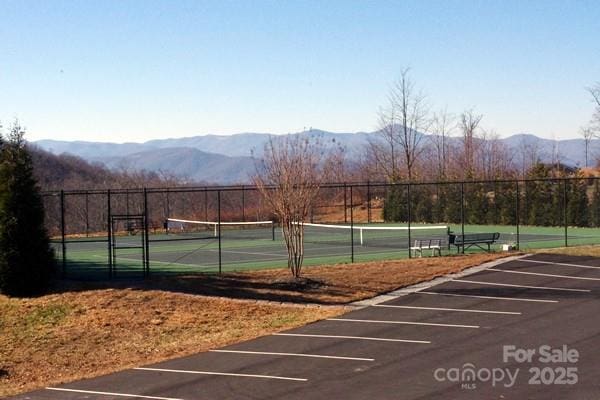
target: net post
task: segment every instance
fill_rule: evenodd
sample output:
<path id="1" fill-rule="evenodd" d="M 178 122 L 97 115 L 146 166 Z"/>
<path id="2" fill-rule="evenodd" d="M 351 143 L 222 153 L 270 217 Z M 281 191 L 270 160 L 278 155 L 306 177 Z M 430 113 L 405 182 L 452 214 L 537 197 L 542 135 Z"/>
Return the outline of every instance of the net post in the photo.
<path id="1" fill-rule="evenodd" d="M 271 221 L 272 240 L 275 241 L 275 221 Z"/>
<path id="2" fill-rule="evenodd" d="M 515 182 L 516 186 L 516 246 L 517 250 L 520 250 L 520 227 L 519 229 L 520 221 L 520 196 L 519 181 L 518 178 Z"/>
<path id="3" fill-rule="evenodd" d="M 65 197 L 64 190 L 60 190 L 60 197 L 61 219 L 61 239 L 62 261 L 62 274 L 64 278 L 66 275 L 66 238 L 65 215 Z"/>
<path id="4" fill-rule="evenodd" d="M 410 249 L 411 245 L 411 186 L 410 182 L 408 182 L 407 187 L 407 206 L 408 238 L 408 257 L 412 259 L 412 254 Z"/>
<path id="5" fill-rule="evenodd" d="M 464 205 L 465 207 L 464 200 L 464 181 L 461 181 L 461 202 L 460 206 L 461 222 L 461 234 L 464 239 L 465 218 Z M 461 253 L 464 254 L 465 248 L 464 244 L 461 249 Z"/>
<path id="6" fill-rule="evenodd" d="M 568 215 L 567 208 L 568 204 L 567 193 L 567 182 L 568 184 L 567 178 L 563 178 L 563 209 L 564 231 L 564 239 L 565 247 L 568 247 Z"/>
<path id="7" fill-rule="evenodd" d="M 222 254 L 221 231 L 221 190 L 217 190 L 217 211 L 218 217 L 217 221 L 218 239 L 218 264 L 219 274 L 223 273 L 222 272 Z"/>
<path id="8" fill-rule="evenodd" d="M 111 214 L 111 191 L 109 188 L 107 191 L 107 233 L 108 259 L 109 279 L 112 279 L 113 275 L 113 257 L 112 242 L 113 238 Z"/>
<path id="9" fill-rule="evenodd" d="M 354 263 L 354 229 L 353 208 L 353 187 L 351 184 L 350 189 L 350 226 L 351 252 L 351 262 Z"/>

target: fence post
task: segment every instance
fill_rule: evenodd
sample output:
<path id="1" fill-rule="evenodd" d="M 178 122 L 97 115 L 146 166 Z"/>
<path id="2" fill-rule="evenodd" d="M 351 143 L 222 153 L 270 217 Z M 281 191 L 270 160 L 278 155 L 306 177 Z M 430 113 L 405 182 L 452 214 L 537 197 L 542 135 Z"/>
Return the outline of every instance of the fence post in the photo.
<path id="1" fill-rule="evenodd" d="M 85 217 L 86 233 L 86 237 L 89 237 L 89 193 L 86 189 L 85 196 Z"/>
<path id="2" fill-rule="evenodd" d="M 464 181 L 462 181 L 461 184 L 461 202 L 460 206 L 461 220 L 461 234 L 464 239 L 465 212 L 464 207 Z M 463 244 L 461 251 L 462 255 L 463 253 L 464 255 L 465 247 Z"/>
<path id="3" fill-rule="evenodd" d="M 568 204 L 567 195 L 567 178 L 563 179 L 563 205 L 564 233 L 565 247 L 568 247 L 568 217 L 567 208 Z"/>
<path id="4" fill-rule="evenodd" d="M 109 188 L 107 191 L 107 233 L 108 237 L 107 241 L 108 249 L 108 257 L 109 279 L 112 279 L 113 275 L 113 265 L 112 242 L 112 232 L 111 209 L 111 191 Z"/>
<path id="5" fill-rule="evenodd" d="M 344 192 L 344 223 L 347 223 L 347 187 L 346 183 L 343 184 Z"/>
<path id="6" fill-rule="evenodd" d="M 245 216 L 246 215 L 245 210 L 245 188 L 242 184 L 242 221 L 244 222 L 246 221 Z"/>
<path id="7" fill-rule="evenodd" d="M 208 212 L 208 196 L 207 187 L 204 187 L 204 197 L 205 215 L 205 221 L 209 221 Z M 220 207 L 220 204 L 219 205 Z"/>
<path id="8" fill-rule="evenodd" d="M 517 250 L 520 250 L 520 227 L 519 229 L 520 221 L 520 194 L 519 183 L 518 179 L 515 181 L 516 185 L 516 246 Z"/>
<path id="9" fill-rule="evenodd" d="M 354 263 L 354 229 L 353 208 L 353 187 L 351 184 L 350 189 L 350 216 L 351 236 L 350 234 L 351 242 L 351 262 Z"/>
<path id="10" fill-rule="evenodd" d="M 408 257 L 412 259 L 412 254 L 410 249 L 411 245 L 411 186 L 410 181 L 407 185 L 407 203 L 408 235 Z"/>
<path id="11" fill-rule="evenodd" d="M 218 264 L 219 274 L 223 273 L 222 272 L 222 256 L 221 229 L 221 190 L 217 190 L 217 204 L 218 202 L 217 209 L 217 218 L 218 240 Z"/>
<path id="12" fill-rule="evenodd" d="M 143 252 L 144 260 L 143 259 L 144 276 L 148 277 L 150 273 L 149 256 L 149 227 L 148 229 L 149 224 L 148 219 L 149 215 L 148 208 L 148 203 L 147 188 L 143 188 L 144 204 L 144 242 L 143 244 L 144 248 Z"/>
<path id="13" fill-rule="evenodd" d="M 64 190 L 61 190 L 60 195 L 61 219 L 61 239 L 62 261 L 62 274 L 64 278 L 66 275 L 66 237 L 65 239 L 66 234 L 65 219 L 65 197 Z"/>
<path id="14" fill-rule="evenodd" d="M 371 223 L 372 216 L 371 215 L 371 190 L 370 181 L 367 181 L 367 222 L 370 223 Z"/>

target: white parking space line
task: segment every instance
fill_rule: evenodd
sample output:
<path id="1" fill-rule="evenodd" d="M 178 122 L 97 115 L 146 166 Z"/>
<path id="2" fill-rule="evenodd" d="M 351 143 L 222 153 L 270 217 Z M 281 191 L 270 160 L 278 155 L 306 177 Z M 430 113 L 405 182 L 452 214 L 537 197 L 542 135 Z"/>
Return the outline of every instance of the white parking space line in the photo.
<path id="1" fill-rule="evenodd" d="M 517 301 L 528 302 L 551 303 L 558 303 L 558 300 L 531 299 L 525 298 L 502 297 L 496 296 L 474 295 L 447 293 L 433 292 L 423 291 L 413 293 L 416 294 L 437 295 L 456 297 L 487 299 L 498 300 Z"/>
<path id="2" fill-rule="evenodd" d="M 216 372 L 208 371 L 204 371 L 182 370 L 172 369 L 152 368 L 141 367 L 133 369 L 137 370 L 159 372 L 166 372 L 187 374 L 210 375 L 222 376 L 241 377 L 253 378 L 266 379 L 281 380 L 294 381 L 300 381 L 304 382 L 309 379 L 301 378 L 289 377 L 266 375 L 250 374 L 234 373 Z"/>
<path id="3" fill-rule="evenodd" d="M 468 328 L 477 329 L 480 327 L 476 325 L 460 325 L 452 324 L 432 323 L 422 322 L 400 321 L 378 320 L 349 319 L 339 318 L 326 319 L 329 321 L 352 322 L 365 323 L 390 324 L 410 325 L 427 326 L 441 327 L 462 328 Z"/>
<path id="4" fill-rule="evenodd" d="M 560 288 L 552 287 L 534 286 L 520 285 L 501 283 L 467 280 L 456 279 L 451 281 L 453 282 L 468 283 L 484 285 L 513 287 L 520 288 L 533 289 L 548 290 L 559 291 L 582 292 L 591 292 L 591 290 L 585 289 Z"/>
<path id="5" fill-rule="evenodd" d="M 552 265 L 566 266 L 579 268 L 594 269 L 600 269 L 600 267 L 596 266 L 590 266 L 577 264 L 563 263 L 559 263 L 546 261 L 542 261 L 525 259 L 520 259 L 519 262 L 524 262 L 541 264 Z"/>
<path id="6" fill-rule="evenodd" d="M 359 358 L 355 357 L 335 356 L 324 355 L 310 354 L 294 353 L 276 352 L 269 352 L 253 351 L 231 350 L 226 350 L 216 349 L 209 352 L 242 354 L 261 355 L 289 356 L 294 357 L 320 358 L 327 359 L 343 360 L 358 361 L 366 361 L 371 362 L 375 360 L 371 358 Z"/>
<path id="7" fill-rule="evenodd" d="M 497 269 L 488 269 L 488 271 L 501 272 L 505 273 L 520 274 L 540 276 L 549 277 L 580 280 L 585 280 L 600 281 L 600 278 L 594 278 L 582 277 L 563 275 L 548 274 L 542 273 L 538 273 L 522 271 L 507 270 Z"/>
<path id="8" fill-rule="evenodd" d="M 184 400 L 179 398 L 160 397 L 154 396 L 149 396 L 134 394 L 119 393 L 98 391 L 82 390 L 77 389 L 59 388 L 51 387 L 47 387 L 44 389 L 55 391 L 72 392 L 74 393 L 91 394 L 107 396 L 120 397 L 138 398 L 158 400 Z"/>
<path id="9" fill-rule="evenodd" d="M 499 314 L 514 315 L 521 315 L 521 312 L 497 311 L 486 310 L 468 309 L 447 308 L 433 307 L 408 306 L 398 305 L 393 305 L 377 304 L 372 306 L 375 307 L 393 308 L 408 309 L 424 310 L 443 311 L 462 312 L 475 313 Z"/>
<path id="10" fill-rule="evenodd" d="M 360 340 L 373 341 L 396 342 L 412 343 L 421 344 L 430 344 L 430 341 L 413 340 L 405 339 L 393 339 L 373 337 L 352 336 L 332 335 L 310 334 L 303 334 L 281 333 L 274 333 L 273 336 L 284 336 L 301 337 L 324 338 L 345 339 Z"/>

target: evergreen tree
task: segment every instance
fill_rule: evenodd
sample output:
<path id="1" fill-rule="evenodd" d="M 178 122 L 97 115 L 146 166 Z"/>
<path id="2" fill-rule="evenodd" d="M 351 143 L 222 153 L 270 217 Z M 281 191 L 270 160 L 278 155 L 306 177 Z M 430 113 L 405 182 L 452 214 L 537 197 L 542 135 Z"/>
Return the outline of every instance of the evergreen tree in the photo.
<path id="1" fill-rule="evenodd" d="M 399 185 L 392 185 L 389 189 L 386 196 L 383 211 L 383 218 L 385 222 L 400 222 L 407 221 L 408 217 L 407 210 L 407 202 L 406 187 Z"/>
<path id="2" fill-rule="evenodd" d="M 17 122 L 11 128 L 7 141 L 2 144 L 0 160 L 0 181 L 2 185 L 0 192 L 0 292 L 10 295 L 25 296 L 37 294 L 43 291 L 48 285 L 54 270 L 54 257 L 44 225 L 44 212 L 42 199 L 33 174 L 32 160 L 26 148 L 23 130 Z"/>
<path id="3" fill-rule="evenodd" d="M 600 227 L 600 183 L 598 179 L 594 179 L 593 192 L 590 206 L 589 210 L 590 218 L 590 226 L 596 227 Z"/>
<path id="4" fill-rule="evenodd" d="M 577 179 L 568 181 L 568 193 L 567 216 L 567 221 L 570 226 L 585 227 L 589 226 L 590 223 L 589 218 L 589 212 L 587 190 L 587 182 L 583 179 Z"/>
<path id="5" fill-rule="evenodd" d="M 422 186 L 414 186 L 411 188 L 412 212 L 412 221 L 420 223 L 432 223 L 432 210 L 433 204 L 432 195 L 430 192 L 429 187 L 420 185 Z"/>
<path id="6" fill-rule="evenodd" d="M 546 180 L 530 181 L 527 186 L 527 199 L 528 205 L 527 209 L 528 213 L 526 223 L 533 226 L 549 226 L 554 224 L 555 217 L 553 207 L 556 202 L 557 197 L 557 193 L 552 182 Z M 532 178 L 548 178 L 550 173 L 549 169 L 545 165 L 538 163 L 532 169 L 528 175 Z"/>
<path id="7" fill-rule="evenodd" d="M 487 224 L 487 220 L 489 208 L 489 200 L 487 194 L 483 185 L 477 184 L 469 184 L 465 186 L 465 201 L 466 223 L 471 224 Z"/>
<path id="8" fill-rule="evenodd" d="M 497 211 L 497 223 L 501 225 L 516 225 L 516 192 L 514 184 L 504 184 L 498 186 L 495 193 L 494 200 Z"/>
<path id="9" fill-rule="evenodd" d="M 444 209 L 445 213 L 445 221 L 449 223 L 461 223 L 461 186 L 458 184 L 449 184 L 443 186 L 443 192 L 441 189 L 440 193 L 443 193 L 441 200 L 445 205 Z"/>
<path id="10" fill-rule="evenodd" d="M 444 206 L 443 202 L 441 199 L 444 193 L 442 184 L 436 184 L 435 194 L 432 198 L 432 212 L 431 219 L 432 217 L 432 222 L 436 223 L 440 223 L 445 221 L 445 217 Z"/>

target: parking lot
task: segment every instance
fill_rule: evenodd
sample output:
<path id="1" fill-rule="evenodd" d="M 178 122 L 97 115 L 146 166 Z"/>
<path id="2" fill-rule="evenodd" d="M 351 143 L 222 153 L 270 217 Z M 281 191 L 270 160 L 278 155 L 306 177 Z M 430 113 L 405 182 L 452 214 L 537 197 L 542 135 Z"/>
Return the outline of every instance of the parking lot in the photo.
<path id="1" fill-rule="evenodd" d="M 411 292 L 404 290 L 386 297 L 386 301 L 357 309 L 342 316 L 204 353 L 20 395 L 16 399 L 210 399 L 472 399 L 549 399 L 596 399 L 600 397 L 599 345 L 600 341 L 600 304 L 598 297 L 600 286 L 600 259 L 554 255 L 535 255 L 502 263 L 478 272 L 431 286 L 422 286 Z"/>

